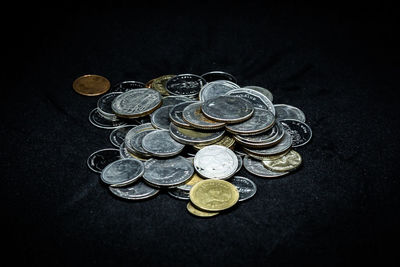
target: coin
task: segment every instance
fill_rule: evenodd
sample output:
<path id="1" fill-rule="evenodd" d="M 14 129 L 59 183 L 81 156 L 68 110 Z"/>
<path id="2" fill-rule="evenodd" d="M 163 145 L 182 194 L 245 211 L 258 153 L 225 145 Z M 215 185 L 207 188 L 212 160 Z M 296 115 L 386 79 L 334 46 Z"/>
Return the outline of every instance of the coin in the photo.
<path id="1" fill-rule="evenodd" d="M 110 92 L 112 93 L 108 93 L 100 97 L 97 102 L 98 111 L 100 115 L 107 119 L 112 120 L 118 120 L 118 117 L 116 116 L 111 108 L 111 104 L 112 102 L 115 98 L 116 97 L 122 93 L 119 92 Z"/>
<path id="2" fill-rule="evenodd" d="M 193 101 L 192 99 L 187 97 L 181 96 L 165 96 L 167 97 L 163 97 L 162 106 L 167 106 L 171 105 L 174 106 L 180 103 L 189 101 Z"/>
<path id="3" fill-rule="evenodd" d="M 114 187 L 118 187 L 127 185 L 132 183 L 139 179 L 143 175 L 144 171 L 144 166 L 142 162 L 138 160 L 134 159 L 121 159 L 111 163 L 104 168 L 101 173 L 101 180 L 105 183 Z"/>
<path id="4" fill-rule="evenodd" d="M 137 152 L 133 146 L 135 141 L 134 140 L 134 136 L 138 146 L 142 146 L 141 145 L 142 140 L 136 140 L 137 136 L 136 138 L 135 135 L 143 131 L 154 130 L 155 130 L 151 123 L 146 123 L 134 127 L 130 130 L 128 132 L 125 137 L 125 138 L 124 142 L 128 151 L 135 154 L 139 154 L 141 152 L 137 153 Z M 144 151 L 144 154 L 148 154 L 148 153 Z"/>
<path id="5" fill-rule="evenodd" d="M 289 149 L 287 150 L 282 152 L 274 155 L 266 156 L 260 156 L 247 152 L 248 155 L 253 158 L 261 161 L 266 160 L 275 160 L 280 158 L 287 154 L 291 149 Z"/>
<path id="6" fill-rule="evenodd" d="M 244 168 L 250 173 L 259 177 L 268 178 L 275 178 L 283 176 L 289 173 L 290 172 L 278 172 L 272 171 L 264 167 L 262 163 L 262 161 L 254 159 L 246 155 L 244 158 L 243 163 Z"/>
<path id="7" fill-rule="evenodd" d="M 145 181 L 157 186 L 164 187 L 170 187 L 177 186 L 185 182 L 191 178 L 194 172 L 193 166 L 190 161 L 181 156 L 175 156 L 175 157 L 163 159 L 157 159 L 153 158 L 145 162 L 145 171 L 143 175 Z"/>
<path id="8" fill-rule="evenodd" d="M 172 123 L 170 125 L 170 131 L 171 137 L 175 139 L 177 141 L 183 144 L 195 145 L 198 144 L 210 144 L 218 141 L 223 138 L 225 131 L 223 130 L 208 131 L 194 130 L 182 128 L 177 126 Z"/>
<path id="9" fill-rule="evenodd" d="M 241 169 L 243 165 L 243 163 L 242 156 L 241 156 L 237 154 L 236 154 L 238 161 L 238 166 L 236 172 L 235 170 L 235 174 L 239 172 Z"/>
<path id="10" fill-rule="evenodd" d="M 152 79 L 146 83 L 145 86 L 147 88 L 151 88 L 152 82 L 153 84 L 154 79 Z"/>
<path id="11" fill-rule="evenodd" d="M 213 212 L 203 211 L 198 209 L 194 206 L 193 206 L 191 202 L 188 202 L 187 206 L 186 206 L 188 211 L 193 215 L 197 216 L 198 217 L 202 217 L 204 218 L 211 217 L 215 216 L 219 214 L 219 212 Z"/>
<path id="12" fill-rule="evenodd" d="M 178 154 L 184 149 L 184 145 L 174 140 L 171 136 L 168 130 L 156 130 L 151 132 L 145 136 L 142 140 L 142 148 L 153 156 L 160 157 L 170 157 Z"/>
<path id="13" fill-rule="evenodd" d="M 237 82 L 237 80 L 232 74 L 222 71 L 211 71 L 200 75 L 208 82 L 210 82 L 220 80 L 226 80 L 235 83 Z"/>
<path id="14" fill-rule="evenodd" d="M 248 86 L 244 86 L 244 88 L 247 88 L 252 89 L 261 93 L 267 97 L 272 103 L 273 101 L 273 96 L 271 92 L 267 89 L 263 87 L 258 86 L 254 86 L 250 85 Z"/>
<path id="15" fill-rule="evenodd" d="M 201 110 L 201 106 L 202 104 L 201 102 L 198 102 L 194 103 L 189 104 L 191 105 L 186 106 L 182 112 L 182 117 L 184 121 L 185 121 L 193 127 L 199 129 L 209 130 L 222 128 L 226 125 L 225 124 L 224 122 L 217 122 L 205 117 Z"/>
<path id="16" fill-rule="evenodd" d="M 254 196 L 257 190 L 256 184 L 248 178 L 240 176 L 234 176 L 233 178 L 229 180 L 238 190 L 239 192 L 239 202 L 242 201 L 249 199 Z"/>
<path id="17" fill-rule="evenodd" d="M 81 76 L 74 80 L 73 85 L 72 85 L 74 90 L 78 93 L 82 95 L 89 96 L 95 96 L 100 95 L 106 92 L 110 89 L 110 84 L 109 80 L 104 77 L 99 75 L 89 74 Z"/>
<path id="18" fill-rule="evenodd" d="M 177 75 L 164 75 L 154 79 L 150 85 L 150 88 L 154 89 L 161 93 L 161 95 L 169 95 L 168 91 L 165 89 L 167 81 L 172 78 L 176 76 Z"/>
<path id="19" fill-rule="evenodd" d="M 116 115 L 120 117 L 131 118 L 135 118 L 144 116 L 149 114 L 160 106 L 162 102 L 162 97 L 160 93 L 152 89 L 144 88 L 138 88 L 140 89 L 131 90 L 121 94 L 114 99 L 111 106 L 113 111 Z"/>
<path id="20" fill-rule="evenodd" d="M 291 135 L 293 142 L 292 147 L 297 147 L 302 146 L 306 144 L 311 140 L 312 136 L 312 131 L 310 127 L 305 123 L 301 121 L 297 120 L 289 119 L 283 119 L 281 120 L 280 120 L 285 130 Z"/>
<path id="21" fill-rule="evenodd" d="M 223 138 L 216 142 L 212 143 L 210 144 L 216 145 L 221 145 L 226 147 L 230 149 L 233 149 L 235 142 L 235 140 L 229 135 L 224 135 Z M 206 146 L 211 145 L 209 144 L 198 144 L 193 146 L 195 149 L 199 150 L 205 147 Z"/>
<path id="22" fill-rule="evenodd" d="M 122 143 L 120 146 L 119 150 L 121 158 L 132 158 L 137 159 L 141 161 L 145 161 L 149 159 L 148 158 L 144 158 L 138 155 L 127 150 L 125 143 Z"/>
<path id="23" fill-rule="evenodd" d="M 249 119 L 243 122 L 235 124 L 229 124 L 225 126 L 226 130 L 234 134 L 248 135 L 252 135 L 264 132 L 271 128 L 275 122 L 275 116 L 268 110 L 257 108 L 255 108 L 253 116 Z"/>
<path id="24" fill-rule="evenodd" d="M 120 126 L 128 124 L 124 121 L 119 119 L 114 121 L 110 120 L 107 119 L 100 115 L 97 108 L 94 108 L 89 114 L 89 122 L 96 127 L 104 129 L 114 129 Z"/>
<path id="25" fill-rule="evenodd" d="M 178 188 L 172 188 L 168 190 L 168 194 L 173 197 L 177 199 L 184 200 L 189 200 L 189 191 L 182 190 Z"/>
<path id="26" fill-rule="evenodd" d="M 109 138 L 110 142 L 115 146 L 119 148 L 124 141 L 125 139 L 126 134 L 128 133 L 131 128 L 138 126 L 136 125 L 124 125 L 118 127 L 111 132 Z"/>
<path id="27" fill-rule="evenodd" d="M 278 154 L 283 152 L 291 148 L 292 144 L 292 139 L 290 135 L 290 134 L 285 131 L 284 135 L 281 141 L 275 145 L 270 147 L 258 149 L 252 148 L 243 147 L 244 150 L 255 155 L 262 156 L 268 156 Z"/>
<path id="28" fill-rule="evenodd" d="M 205 79 L 204 79 L 200 76 L 192 74 L 180 74 L 168 80 L 165 87 L 169 94 L 173 95 L 177 95 L 192 96 L 192 97 L 197 96 L 199 92 L 203 85 L 207 83 Z"/>
<path id="29" fill-rule="evenodd" d="M 143 88 L 146 87 L 144 83 L 143 82 L 135 81 L 124 81 L 115 85 L 111 90 L 113 92 L 126 92 L 133 89 Z"/>
<path id="30" fill-rule="evenodd" d="M 199 93 L 199 99 L 204 102 L 204 101 L 220 96 L 224 95 L 229 91 L 240 88 L 238 85 L 230 81 L 218 80 L 219 81 L 214 81 L 208 83 L 202 87 Z"/>
<path id="31" fill-rule="evenodd" d="M 236 187 L 232 184 L 228 182 L 223 180 L 208 179 L 197 183 L 190 191 L 190 201 L 198 208 L 202 210 L 209 211 L 221 211 L 229 208 L 236 204 L 239 198 L 239 193 Z"/>
<path id="32" fill-rule="evenodd" d="M 208 117 L 216 121 L 226 122 L 231 123 L 235 123 L 239 122 L 244 121 L 251 117 L 254 111 L 252 103 L 242 98 L 233 96 L 218 96 L 218 97 L 210 99 L 204 102 L 201 107 L 203 114 Z"/>
<path id="33" fill-rule="evenodd" d="M 194 158 L 194 167 L 197 173 L 201 176 L 205 178 L 214 179 L 228 179 L 234 175 L 238 167 L 238 162 L 237 155 L 231 150 L 223 146 L 217 145 L 211 145 L 203 148 L 197 152 Z"/>
<path id="34" fill-rule="evenodd" d="M 139 181 L 124 187 L 115 187 L 109 186 L 109 191 L 118 197 L 129 200 L 141 200 L 149 198 L 157 194 L 160 190 L 149 186 L 145 183 L 143 181 L 139 180 Z"/>
<path id="35" fill-rule="evenodd" d="M 230 91 L 225 94 L 228 96 L 236 96 L 245 99 L 249 101 L 253 104 L 254 107 L 259 108 L 266 109 L 273 113 L 275 116 L 275 110 L 274 106 L 270 100 L 266 96 L 259 92 L 252 89 L 246 88 L 241 88 L 239 89 L 235 89 Z"/>
<path id="36" fill-rule="evenodd" d="M 265 167 L 273 171 L 278 172 L 285 172 L 292 171 L 296 169 L 301 165 L 302 161 L 302 159 L 299 153 L 293 150 L 290 150 L 290 151 L 281 157 L 277 159 L 271 160 L 263 160 L 262 163 Z"/>
<path id="37" fill-rule="evenodd" d="M 125 143 L 128 150 L 141 156 L 142 157 L 150 157 L 153 155 L 152 154 L 146 151 L 143 147 L 143 140 L 147 134 L 151 133 L 152 132 L 156 130 L 148 129 L 150 130 L 144 130 L 132 135 L 128 142 L 130 143 L 127 143 L 127 139 L 125 139 Z"/>
<path id="38" fill-rule="evenodd" d="M 190 191 L 190 190 L 193 186 L 194 185 L 199 182 L 203 180 L 205 180 L 204 179 L 200 177 L 197 173 L 194 173 L 191 178 L 181 185 L 180 185 L 176 188 L 186 191 Z"/>
<path id="39" fill-rule="evenodd" d="M 176 105 L 170 110 L 169 117 L 171 121 L 172 122 L 178 126 L 181 127 L 190 129 L 193 128 L 189 123 L 184 120 L 183 121 L 182 113 L 184 109 L 185 108 L 189 105 L 193 103 L 196 103 L 196 101 L 188 101 L 186 102 L 180 103 Z"/>
<path id="40" fill-rule="evenodd" d="M 259 134 L 253 135 L 235 135 L 234 138 L 238 143 L 246 147 L 255 148 L 263 148 L 270 147 L 280 142 L 282 139 L 284 135 L 285 131 L 281 123 L 280 122 L 276 122 L 273 127 L 265 132 Z"/>
<path id="41" fill-rule="evenodd" d="M 108 148 L 104 149 L 103 149 L 96 151 L 89 156 L 87 160 L 87 166 L 93 171 L 99 173 L 109 164 L 121 158 L 118 149 Z"/>
<path id="42" fill-rule="evenodd" d="M 298 120 L 303 122 L 307 121 L 306 120 L 303 110 L 302 112 L 299 108 L 289 105 L 285 104 L 276 104 L 274 105 L 276 112 L 276 119 L 278 120 L 287 119 L 291 119 Z"/>
<path id="43" fill-rule="evenodd" d="M 154 111 L 151 115 L 151 123 L 155 128 L 160 129 L 164 129 L 168 130 L 169 129 L 170 121 L 169 114 L 173 107 L 174 106 L 163 106 L 165 107 L 161 107 Z"/>

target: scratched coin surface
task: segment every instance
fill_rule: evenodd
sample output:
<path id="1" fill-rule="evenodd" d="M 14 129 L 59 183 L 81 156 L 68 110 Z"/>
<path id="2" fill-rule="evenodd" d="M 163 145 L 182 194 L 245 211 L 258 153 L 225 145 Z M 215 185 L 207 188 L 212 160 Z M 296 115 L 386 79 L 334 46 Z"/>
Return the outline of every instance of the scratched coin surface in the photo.
<path id="1" fill-rule="evenodd" d="M 282 124 L 285 130 L 291 135 L 293 142 L 292 146 L 297 147 L 302 146 L 306 144 L 311 140 L 312 136 L 312 131 L 310 127 L 310 126 L 303 122 L 298 120 L 288 119 L 283 119 L 279 121 L 282 123 Z"/>
<path id="2" fill-rule="evenodd" d="M 179 142 L 183 144 L 193 145 L 202 144 L 209 144 L 214 143 L 222 139 L 224 135 L 225 131 L 226 130 L 222 129 L 211 131 L 207 131 L 196 129 L 196 130 L 181 128 L 172 123 L 171 122 L 169 130 L 172 138 Z"/>
<path id="3" fill-rule="evenodd" d="M 154 111 L 151 115 L 151 123 L 155 128 L 160 129 L 164 129 L 168 130 L 171 120 L 170 122 L 169 114 L 173 107 L 174 106 L 163 106 Z"/>
<path id="4" fill-rule="evenodd" d="M 275 117 L 270 111 L 265 109 L 255 108 L 254 111 L 253 116 L 249 119 L 243 122 L 238 123 L 234 124 L 229 124 L 225 126 L 226 130 L 234 134 L 247 135 L 252 135 L 264 132 L 271 128 L 275 122 Z"/>
<path id="5" fill-rule="evenodd" d="M 120 126 L 128 124 L 124 121 L 119 119 L 115 120 L 110 120 L 103 117 L 105 116 L 101 116 L 97 108 L 94 108 L 89 114 L 89 122 L 96 127 L 104 129 L 114 129 Z"/>
<path id="6" fill-rule="evenodd" d="M 103 149 L 96 151 L 89 156 L 87 160 L 87 166 L 93 171 L 99 173 L 109 164 L 117 160 L 121 159 L 121 157 L 118 149 L 108 148 L 104 149 Z"/>
<path id="7" fill-rule="evenodd" d="M 290 172 L 280 172 L 272 171 L 266 168 L 265 167 L 262 163 L 262 161 L 254 159 L 247 155 L 244 157 L 243 164 L 244 168 L 250 173 L 259 177 L 268 178 L 275 178 L 283 176 L 289 173 Z"/>
<path id="8" fill-rule="evenodd" d="M 219 214 L 219 212 L 211 212 L 200 210 L 194 206 L 193 206 L 191 202 L 189 201 L 186 207 L 189 213 L 198 217 L 201 217 L 205 218 L 209 217 L 213 217 Z"/>
<path id="9" fill-rule="evenodd" d="M 134 127 L 138 126 L 136 125 L 124 125 L 115 129 L 110 133 L 109 138 L 110 142 L 115 146 L 119 148 L 124 141 L 127 133 Z"/>
<path id="10" fill-rule="evenodd" d="M 251 102 L 253 105 L 255 107 L 269 110 L 269 111 L 275 115 L 275 108 L 273 104 L 268 97 L 267 97 L 261 93 L 252 89 L 246 88 L 241 88 L 239 89 L 235 89 L 230 91 L 226 93 L 226 95 L 231 96 L 236 96 L 247 100 Z"/>
<path id="11" fill-rule="evenodd" d="M 100 177 L 103 182 L 114 187 L 118 187 L 127 185 L 132 183 L 139 179 L 143 175 L 144 171 L 144 166 L 142 162 L 138 160 L 134 159 L 121 159 L 111 163 L 104 168 L 101 173 Z"/>
<path id="12" fill-rule="evenodd" d="M 108 79 L 102 76 L 93 74 L 87 74 L 89 75 L 85 75 L 81 76 L 74 80 L 73 85 L 72 84 L 74 91 L 82 95 L 89 96 L 95 96 L 100 95 L 106 92 L 110 89 L 110 83 Z"/>
<path id="13" fill-rule="evenodd" d="M 201 106 L 202 104 L 201 102 L 197 102 L 189 105 L 184 108 L 182 112 L 182 116 L 183 120 L 187 122 L 189 124 L 194 128 L 208 130 L 223 128 L 224 127 L 226 123 L 222 122 L 218 122 L 210 119 L 205 116 L 204 115 L 201 110 Z"/>
<path id="14" fill-rule="evenodd" d="M 287 119 L 291 119 L 298 120 L 304 122 L 306 121 L 306 118 L 304 112 L 298 108 L 291 105 L 283 104 L 276 104 L 274 105 L 276 112 L 276 119 L 278 120 Z"/>
<path id="15" fill-rule="evenodd" d="M 141 200 L 149 198 L 157 194 L 160 190 L 149 186 L 140 179 L 134 183 L 123 187 L 115 187 L 109 186 L 109 189 L 111 193 L 118 197 L 129 200 Z"/>
<path id="16" fill-rule="evenodd" d="M 176 105 L 170 110 L 169 115 L 171 122 L 180 127 L 191 129 L 189 128 L 193 128 L 189 123 L 184 120 L 182 114 L 184 109 L 189 105 L 193 103 L 196 103 L 196 101 L 185 101 L 187 102 L 183 102 Z"/>
<path id="17" fill-rule="evenodd" d="M 235 83 L 237 82 L 237 80 L 232 74 L 222 71 L 211 71 L 200 75 L 208 82 L 210 82 L 220 80 L 226 80 Z"/>
<path id="18" fill-rule="evenodd" d="M 281 153 L 291 148 L 292 144 L 292 138 L 290 134 L 285 131 L 285 132 L 281 141 L 275 145 L 270 147 L 257 149 L 253 148 L 243 147 L 244 150 L 249 152 L 250 153 L 260 156 L 269 156 Z"/>
<path id="19" fill-rule="evenodd" d="M 263 87 L 259 86 L 247 85 L 249 86 L 244 86 L 244 88 L 247 88 L 252 89 L 261 93 L 267 97 L 272 103 L 273 101 L 273 94 L 267 89 Z"/>
<path id="20" fill-rule="evenodd" d="M 300 166 L 302 162 L 302 158 L 300 154 L 294 150 L 290 150 L 290 151 L 281 157 L 273 160 L 265 160 L 267 159 L 262 160 L 262 163 L 266 168 L 276 172 L 285 172 L 292 171 L 296 169 Z"/>
<path id="21" fill-rule="evenodd" d="M 125 92 L 134 89 L 142 88 L 146 87 L 144 83 L 143 82 L 135 81 L 123 81 L 119 83 L 112 87 L 111 92 Z"/>
<path id="22" fill-rule="evenodd" d="M 219 81 L 214 81 L 208 83 L 202 87 L 199 93 L 199 97 L 200 101 L 205 101 L 216 97 L 224 95 L 229 91 L 240 88 L 238 85 L 230 81 L 218 80 Z"/>
<path id="23" fill-rule="evenodd" d="M 150 88 L 154 89 L 159 92 L 160 92 L 161 95 L 165 96 L 169 95 L 168 91 L 166 89 L 166 84 L 168 80 L 176 76 L 171 74 L 169 75 L 163 75 L 152 80 L 152 83 L 150 84 Z"/>
<path id="24" fill-rule="evenodd" d="M 228 181 L 235 185 L 239 192 L 239 200 L 237 201 L 243 201 L 252 198 L 255 194 L 257 190 L 257 187 L 255 183 L 249 179 L 245 177 L 239 176 L 235 176 Z"/>
<path id="25" fill-rule="evenodd" d="M 181 96 L 165 96 L 167 97 L 163 97 L 162 106 L 174 106 L 180 103 L 189 101 L 193 101 L 193 99 L 187 97 Z"/>
<path id="26" fill-rule="evenodd" d="M 99 98 L 97 102 L 98 112 L 104 117 L 110 120 L 116 120 L 118 119 L 116 115 L 114 113 L 111 107 L 111 104 L 114 99 L 119 95 L 122 94 L 119 92 L 113 92 L 105 94 Z"/>
<path id="27" fill-rule="evenodd" d="M 193 74 L 180 74 L 168 80 L 165 87 L 167 92 L 172 95 L 179 95 L 188 96 L 192 97 L 197 96 L 201 88 L 207 83 L 205 79 L 200 76 Z"/>
<path id="28" fill-rule="evenodd" d="M 170 157 L 179 154 L 182 150 L 186 146 L 174 140 L 171 136 L 168 130 L 156 130 L 147 134 L 142 140 L 142 148 L 153 156 L 160 157 Z"/>

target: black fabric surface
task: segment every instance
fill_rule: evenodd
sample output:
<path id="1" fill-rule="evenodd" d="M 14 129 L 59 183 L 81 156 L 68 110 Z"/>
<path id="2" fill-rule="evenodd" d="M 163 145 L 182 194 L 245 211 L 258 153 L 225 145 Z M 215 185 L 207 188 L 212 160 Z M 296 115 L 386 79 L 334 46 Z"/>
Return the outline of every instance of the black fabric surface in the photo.
<path id="1" fill-rule="evenodd" d="M 7 72 L 2 109 L 1 146 L 1 167 L 3 211 L 5 256 L 17 263 L 54 265 L 165 266 L 291 266 L 388 265 L 398 263 L 399 214 L 398 143 L 399 118 L 398 105 L 399 43 L 395 40 L 398 30 L 394 8 L 380 4 L 353 7 L 333 5 L 322 7 L 305 7 L 295 2 L 290 5 L 261 5 L 244 4 L 237 6 L 209 3 L 192 6 L 115 6 L 63 5 L 52 8 L 10 8 L 16 22 L 11 27 L 4 21 L 8 47 L 4 54 L 12 57 L 4 62 Z M 240 174 L 250 178 L 258 185 L 258 191 L 253 199 L 239 204 L 233 210 L 210 219 L 192 217 L 186 210 L 186 202 L 174 199 L 164 192 L 152 199 L 139 202 L 125 201 L 115 198 L 86 165 L 87 157 L 94 151 L 112 146 L 108 139 L 110 131 L 96 128 L 89 123 L 88 114 L 96 105 L 98 97 L 85 97 L 73 92 L 72 81 L 79 76 L 91 73 L 106 76 L 113 84 L 125 80 L 147 81 L 164 74 L 194 73 L 199 74 L 214 70 L 224 70 L 236 76 L 240 85 L 259 85 L 270 89 L 274 95 L 274 103 L 286 103 L 302 108 L 313 131 L 313 140 L 306 146 L 296 149 L 303 157 L 303 168 L 281 179 L 257 178 L 242 170 Z"/>

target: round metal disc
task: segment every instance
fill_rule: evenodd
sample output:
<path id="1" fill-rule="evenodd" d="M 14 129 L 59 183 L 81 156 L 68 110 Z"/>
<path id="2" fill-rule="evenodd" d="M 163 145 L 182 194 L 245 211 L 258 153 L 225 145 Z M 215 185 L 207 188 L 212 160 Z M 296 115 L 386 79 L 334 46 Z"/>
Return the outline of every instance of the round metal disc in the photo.
<path id="1" fill-rule="evenodd" d="M 195 96 L 197 96 L 200 90 L 203 86 L 203 85 L 207 83 L 205 79 L 204 79 L 200 76 L 192 74 L 180 74 L 168 80 L 166 84 L 166 90 L 172 95 Z"/>
<path id="2" fill-rule="evenodd" d="M 173 197 L 177 199 L 184 200 L 188 200 L 190 199 L 189 195 L 189 191 L 182 190 L 178 188 L 172 188 L 168 190 L 168 194 Z"/>
<path id="3" fill-rule="evenodd" d="M 248 86 L 244 86 L 244 88 L 247 88 L 252 89 L 261 93 L 267 97 L 272 103 L 273 101 L 273 96 L 271 92 L 267 89 L 263 87 L 258 86 L 254 86 L 250 85 Z"/>
<path id="4" fill-rule="evenodd" d="M 165 107 L 161 107 L 154 111 L 151 115 L 151 123 L 155 128 L 160 129 L 164 129 L 168 130 L 171 120 L 170 122 L 169 114 L 173 107 L 174 106 L 163 106 Z"/>
<path id="5" fill-rule="evenodd" d="M 263 109 L 255 108 L 253 115 L 251 118 L 243 122 L 235 124 L 229 124 L 225 126 L 226 130 L 234 134 L 248 135 L 252 135 L 264 132 L 271 128 L 275 122 L 275 116 L 268 110 Z"/>
<path id="6" fill-rule="evenodd" d="M 74 80 L 73 85 L 72 85 L 74 90 L 78 93 L 82 95 L 89 96 L 95 96 L 100 95 L 106 92 L 110 89 L 110 83 L 108 79 L 102 76 L 93 74 L 89 74 L 81 76 Z"/>
<path id="7" fill-rule="evenodd" d="M 111 108 L 111 104 L 114 99 L 119 95 L 122 94 L 119 92 L 110 92 L 112 93 L 108 93 L 100 97 L 97 102 L 98 111 L 100 114 L 101 115 L 106 118 L 111 118 L 112 120 L 116 120 L 117 118 L 117 116 L 116 116 Z"/>
<path id="8" fill-rule="evenodd" d="M 301 164 L 302 163 L 302 159 L 301 155 L 297 152 L 293 150 L 290 150 L 290 151 L 281 157 L 271 160 L 262 160 L 262 163 L 266 168 L 276 172 L 288 172 L 293 171 L 298 168 Z"/>
<path id="9" fill-rule="evenodd" d="M 145 136 L 142 140 L 142 148 L 153 156 L 160 157 L 170 157 L 179 154 L 182 150 L 186 146 L 174 140 L 171 136 L 168 130 L 155 130 Z"/>
<path id="10" fill-rule="evenodd" d="M 110 163 L 115 161 L 121 159 L 121 157 L 118 149 L 110 148 L 105 148 L 107 149 L 102 149 L 95 152 L 90 155 L 87 160 L 87 166 L 93 171 L 99 173 Z"/>
<path id="11" fill-rule="evenodd" d="M 222 71 L 211 71 L 200 75 L 208 82 L 210 82 L 220 80 L 226 80 L 235 83 L 237 82 L 237 80 L 232 74 Z"/>
<path id="12" fill-rule="evenodd" d="M 157 194 L 160 190 L 149 186 L 145 183 L 143 181 L 139 180 L 139 181 L 124 187 L 115 187 L 109 186 L 109 191 L 118 197 L 129 200 L 141 200 L 149 198 Z"/>
<path id="13" fill-rule="evenodd" d="M 298 120 L 304 122 L 306 121 L 305 115 L 303 111 L 302 111 L 298 108 L 290 105 L 284 104 L 276 104 L 274 105 L 276 112 L 276 118 L 277 120 L 290 119 Z"/>
<path id="14" fill-rule="evenodd" d="M 245 177 L 239 176 L 235 176 L 228 181 L 235 185 L 239 192 L 239 202 L 242 201 L 252 198 L 255 194 L 257 190 L 257 187 L 255 183 L 249 179 Z"/>
<path id="15" fill-rule="evenodd" d="M 258 177 L 271 178 L 276 178 L 287 174 L 290 172 L 275 172 L 265 168 L 261 161 L 259 160 L 254 159 L 246 155 L 244 158 L 243 165 L 246 170 L 252 174 L 258 176 Z"/>
<path id="16" fill-rule="evenodd" d="M 292 139 L 290 134 L 285 131 L 284 135 L 281 141 L 275 145 L 267 148 L 258 149 L 243 147 L 244 150 L 250 153 L 260 156 L 269 156 L 281 153 L 291 148 L 292 144 Z"/>
<path id="17" fill-rule="evenodd" d="M 179 127 L 172 123 L 170 125 L 170 131 L 171 137 L 180 143 L 185 144 L 191 145 L 202 144 L 210 144 L 218 141 L 223 138 L 225 131 L 225 130 L 204 131 L 187 129 Z"/>
<path id="18" fill-rule="evenodd" d="M 210 82 L 203 86 L 199 93 L 199 99 L 204 102 L 204 101 L 220 96 L 224 95 L 228 92 L 234 89 L 239 89 L 240 87 L 236 84 L 229 81 L 220 80 L 216 81 Z"/>
<path id="19" fill-rule="evenodd" d="M 97 108 L 96 108 L 92 110 L 89 115 L 89 122 L 96 127 L 104 129 L 114 129 L 120 126 L 128 124 L 125 121 L 117 119 L 118 120 L 111 120 L 107 119 L 100 115 Z"/>
<path id="20" fill-rule="evenodd" d="M 153 79 L 150 85 L 150 88 L 154 89 L 161 93 L 161 95 L 169 95 L 168 91 L 166 89 L 166 84 L 168 80 L 176 76 L 177 75 L 171 74 L 167 75 L 164 75 Z"/>
<path id="21" fill-rule="evenodd" d="M 171 121 L 172 122 L 178 126 L 181 127 L 189 129 L 193 127 L 183 119 L 182 114 L 183 110 L 189 105 L 193 103 L 196 103 L 196 101 L 189 101 L 181 103 L 180 103 L 176 105 L 170 110 L 169 117 Z"/>
<path id="22" fill-rule="evenodd" d="M 124 141 L 125 139 L 126 134 L 134 127 L 138 126 L 136 125 L 123 125 L 113 130 L 110 134 L 109 139 L 111 143 L 115 146 L 119 148 Z"/>
<path id="23" fill-rule="evenodd" d="M 253 105 L 255 107 L 269 110 L 271 112 L 275 115 L 275 110 L 274 106 L 270 100 L 266 96 L 259 92 L 252 89 L 246 88 L 241 88 L 239 89 L 235 89 L 230 91 L 225 94 L 231 96 L 236 96 L 247 100 L 251 102 Z"/>
<path id="24" fill-rule="evenodd" d="M 210 129 L 210 130 L 215 129 L 223 128 L 224 127 L 226 123 L 222 122 L 217 122 L 205 117 L 201 110 L 201 107 L 202 103 L 200 102 L 196 102 L 198 103 L 193 103 L 185 107 L 182 113 L 182 118 L 193 127 L 195 128 L 207 130 Z"/>
<path id="25" fill-rule="evenodd" d="M 180 103 L 189 101 L 193 101 L 193 100 L 187 97 L 181 96 L 165 96 L 167 97 L 163 97 L 162 106 L 167 106 L 171 105 L 174 106 Z"/>
<path id="26" fill-rule="evenodd" d="M 137 154 L 130 152 L 126 147 L 125 143 L 122 143 L 120 146 L 119 150 L 121 158 L 132 158 L 137 159 L 144 162 L 148 160 L 148 158 L 146 158 L 142 157 Z"/>
<path id="27" fill-rule="evenodd" d="M 133 89 L 143 88 L 146 87 L 144 83 L 143 82 L 135 81 L 123 81 L 119 83 L 112 87 L 111 91 L 114 92 L 126 92 Z"/>
<path id="28" fill-rule="evenodd" d="M 140 154 L 140 152 L 136 151 L 133 145 L 135 141 L 134 140 L 135 135 L 139 133 L 144 131 L 155 130 L 151 123 L 145 123 L 134 127 L 130 130 L 128 132 L 125 137 L 124 144 L 125 142 L 126 148 L 129 152 L 134 153 Z M 141 139 L 140 142 L 137 140 L 136 139 L 138 146 L 141 146 Z M 145 156 L 148 153 L 144 151 Z"/>
<path id="29" fill-rule="evenodd" d="M 127 185 L 132 183 L 139 179 L 143 175 L 144 171 L 144 166 L 142 162 L 138 160 L 134 159 L 121 159 L 111 163 L 105 167 L 101 173 L 100 177 L 103 182 L 110 185 L 114 187 L 118 187 Z"/>
<path id="30" fill-rule="evenodd" d="M 306 144 L 311 140 L 312 136 L 312 131 L 310 127 L 305 123 L 301 121 L 297 120 L 289 119 L 282 119 L 284 120 L 280 120 L 284 128 L 292 137 L 293 142 L 291 146 L 296 147 L 302 146 Z"/>
<path id="31" fill-rule="evenodd" d="M 272 128 L 263 133 L 255 135 L 235 135 L 234 138 L 237 142 L 243 146 L 253 148 L 263 148 L 270 147 L 275 145 L 281 141 L 284 135 L 285 131 L 280 121 L 276 122 Z"/>

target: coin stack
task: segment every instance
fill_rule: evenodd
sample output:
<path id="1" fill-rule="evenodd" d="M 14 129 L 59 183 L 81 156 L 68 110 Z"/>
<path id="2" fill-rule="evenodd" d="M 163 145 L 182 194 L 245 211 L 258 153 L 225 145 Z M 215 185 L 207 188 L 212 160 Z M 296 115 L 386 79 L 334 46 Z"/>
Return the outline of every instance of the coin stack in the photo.
<path id="1" fill-rule="evenodd" d="M 137 200 L 151 198 L 163 190 L 174 198 L 188 201 L 187 209 L 191 214 L 201 217 L 211 217 L 226 211 L 239 202 L 249 199 L 255 195 L 257 188 L 255 183 L 244 174 L 247 172 L 257 177 L 274 178 L 286 175 L 298 169 L 302 164 L 302 157 L 294 148 L 304 145 L 310 141 L 312 134 L 311 129 L 305 122 L 305 115 L 299 108 L 285 104 L 273 104 L 273 95 L 268 89 L 258 86 L 239 86 L 235 77 L 231 74 L 221 71 L 213 71 L 200 75 L 191 74 L 165 75 L 153 79 L 146 83 L 135 81 L 123 81 L 111 87 L 107 79 L 98 75 L 85 75 L 76 79 L 73 84 L 74 91 L 84 95 L 103 95 L 98 99 L 97 107 L 90 112 L 89 120 L 94 126 L 105 129 L 112 129 L 109 139 L 116 148 L 109 148 L 98 150 L 89 156 L 87 163 L 90 169 L 100 174 L 101 180 L 115 196 L 126 199 Z M 241 176 L 236 174 L 244 168 Z"/>

